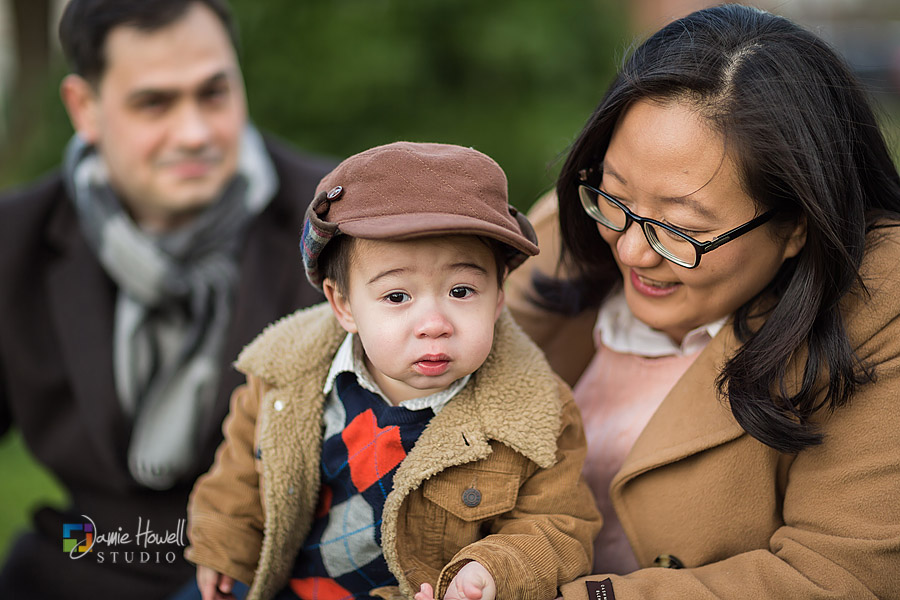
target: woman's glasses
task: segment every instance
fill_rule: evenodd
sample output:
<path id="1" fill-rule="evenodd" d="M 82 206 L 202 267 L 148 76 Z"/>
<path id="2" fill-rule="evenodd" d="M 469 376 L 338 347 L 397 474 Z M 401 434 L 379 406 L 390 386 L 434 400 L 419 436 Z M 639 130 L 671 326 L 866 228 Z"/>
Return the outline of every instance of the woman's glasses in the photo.
<path id="1" fill-rule="evenodd" d="M 702 255 L 709 252 L 767 222 L 774 216 L 776 210 L 771 210 L 707 242 L 700 242 L 670 226 L 655 220 L 641 217 L 633 213 L 618 200 L 602 191 L 583 182 L 578 182 L 578 191 L 583 209 L 593 219 L 613 231 L 624 232 L 633 221 L 640 226 L 650 246 L 663 257 L 680 266 L 687 268 L 694 268 L 698 266 Z"/>

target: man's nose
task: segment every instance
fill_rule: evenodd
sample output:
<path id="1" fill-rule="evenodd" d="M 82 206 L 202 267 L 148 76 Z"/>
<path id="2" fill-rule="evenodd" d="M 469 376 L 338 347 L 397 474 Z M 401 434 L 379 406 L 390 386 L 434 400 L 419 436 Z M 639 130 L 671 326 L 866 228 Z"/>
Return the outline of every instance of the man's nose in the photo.
<path id="1" fill-rule="evenodd" d="M 202 147 L 209 143 L 212 131 L 208 119 L 201 106 L 192 102 L 186 102 L 179 112 L 174 132 L 180 146 L 186 148 L 194 149 Z"/>

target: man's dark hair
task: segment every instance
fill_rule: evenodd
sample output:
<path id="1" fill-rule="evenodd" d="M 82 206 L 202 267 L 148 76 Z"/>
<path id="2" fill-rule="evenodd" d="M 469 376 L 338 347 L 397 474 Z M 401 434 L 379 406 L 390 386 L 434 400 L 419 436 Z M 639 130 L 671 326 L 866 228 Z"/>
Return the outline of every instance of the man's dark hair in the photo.
<path id="1" fill-rule="evenodd" d="M 581 275 L 571 282 L 536 281 L 547 304 L 567 313 L 598 305 L 621 280 L 609 247 L 599 235 L 595 222 L 585 216 L 578 197 L 579 173 L 600 167 L 618 119 L 637 101 L 684 102 L 696 108 L 709 125 L 722 134 L 736 163 L 742 184 L 761 212 L 777 209 L 776 221 L 788 226 L 805 220 L 807 241 L 798 255 L 786 261 L 761 296 L 775 301 L 766 307 L 767 320 L 756 330 L 750 318 L 760 313 L 760 298 L 754 298 L 734 313 L 734 329 L 743 346 L 724 366 L 717 383 L 737 422 L 752 436 L 780 452 L 796 452 L 823 440 L 811 417 L 824 406 L 833 409 L 847 403 L 856 387 L 871 379 L 871 374 L 853 353 L 840 310 L 840 301 L 861 281 L 859 272 L 869 233 L 881 226 L 883 218 L 900 215 L 900 179 L 864 90 L 843 60 L 821 39 L 784 18 L 745 6 L 725 5 L 696 12 L 665 27 L 637 48 L 625 63 L 569 153 L 557 183 L 564 254 Z M 789 361 L 805 355 L 804 373 L 799 389 L 786 389 Z M 824 398 L 818 395 L 822 381 L 826 387 Z"/>
<path id="2" fill-rule="evenodd" d="M 70 0 L 65 9 L 59 25 L 59 38 L 71 71 L 95 84 L 100 80 L 106 68 L 106 40 L 111 30 L 119 26 L 130 26 L 146 32 L 152 32 L 163 28 L 182 18 L 191 6 L 197 4 L 205 5 L 220 19 L 234 46 L 238 48 L 236 31 L 229 7 L 225 0 Z"/>

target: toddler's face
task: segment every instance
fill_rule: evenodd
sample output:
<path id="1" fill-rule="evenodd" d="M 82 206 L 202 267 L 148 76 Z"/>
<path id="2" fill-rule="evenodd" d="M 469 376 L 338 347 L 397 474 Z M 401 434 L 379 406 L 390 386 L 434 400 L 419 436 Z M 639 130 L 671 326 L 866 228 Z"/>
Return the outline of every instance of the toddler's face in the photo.
<path id="1" fill-rule="evenodd" d="M 338 292 L 330 281 L 325 282 L 325 292 L 340 323 L 348 332 L 358 333 L 366 355 L 366 365 L 376 382 L 394 404 L 440 391 L 456 380 L 475 371 L 484 362 L 492 346 L 494 325 L 503 305 L 503 293 L 498 284 L 496 263 L 491 249 L 477 237 L 462 235 L 399 241 L 354 240 L 350 263 L 349 289 L 345 295 Z"/>

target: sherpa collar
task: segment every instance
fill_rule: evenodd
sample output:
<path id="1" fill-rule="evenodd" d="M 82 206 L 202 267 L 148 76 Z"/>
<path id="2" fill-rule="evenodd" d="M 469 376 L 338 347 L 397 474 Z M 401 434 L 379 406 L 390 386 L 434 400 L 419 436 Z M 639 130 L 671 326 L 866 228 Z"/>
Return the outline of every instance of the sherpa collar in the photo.
<path id="1" fill-rule="evenodd" d="M 434 420 L 451 426 L 461 434 L 470 433 L 474 443 L 496 440 L 516 450 L 544 469 L 556 462 L 556 440 L 559 432 L 561 408 L 558 383 L 547 366 L 544 356 L 514 321 L 505 308 L 496 324 L 493 349 L 470 383 L 471 392 L 453 400 Z M 301 390 L 312 380 L 321 390 L 333 357 L 345 334 L 325 303 L 315 307 L 299 311 L 271 325 L 241 353 L 235 366 L 242 372 L 256 376 L 275 388 Z M 300 395 L 290 394 L 297 401 L 309 401 Z"/>

